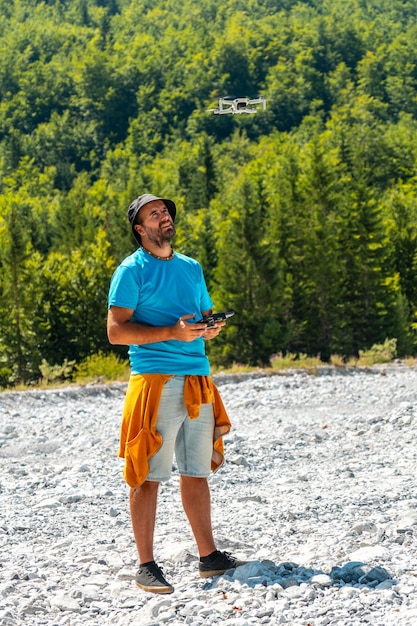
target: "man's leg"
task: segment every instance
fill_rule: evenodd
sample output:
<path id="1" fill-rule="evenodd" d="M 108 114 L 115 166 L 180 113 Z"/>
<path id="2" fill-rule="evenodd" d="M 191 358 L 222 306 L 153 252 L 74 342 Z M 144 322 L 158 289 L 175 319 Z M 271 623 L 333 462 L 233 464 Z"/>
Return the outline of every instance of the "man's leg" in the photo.
<path id="1" fill-rule="evenodd" d="M 210 475 L 213 446 L 213 433 L 214 423 L 213 406 L 209 404 L 201 404 L 199 418 L 185 420 L 176 440 L 176 459 L 181 476 L 180 483 L 182 501 L 184 510 L 187 516 L 196 541 L 200 558 L 199 563 L 199 574 L 203 577 L 219 575 L 230 569 L 237 567 L 239 562 L 227 552 L 217 551 L 213 536 L 211 517 L 211 501 L 209 485 L 206 477 Z"/>
<path id="2" fill-rule="evenodd" d="M 197 545 L 200 557 L 199 566 L 199 573 L 200 577 L 210 577 L 220 575 L 229 570 L 244 564 L 246 562 L 240 561 L 227 552 L 221 552 L 217 550 L 213 538 L 211 520 L 210 491 L 207 479 L 203 478 L 197 478 L 181 475 L 181 491 L 183 506 L 191 526 Z"/>
<path id="3" fill-rule="evenodd" d="M 216 550 L 212 530 L 210 489 L 206 478 L 198 478 L 182 475 L 180 480 L 181 494 L 183 507 L 188 519 L 196 541 L 200 557 L 207 556 Z"/>
<path id="4" fill-rule="evenodd" d="M 138 488 L 130 491 L 130 502 L 132 525 L 138 553 L 140 566 L 135 578 L 136 584 L 145 591 L 163 594 L 168 594 L 174 591 L 173 586 L 165 580 L 163 573 L 160 567 L 155 563 L 153 555 L 153 544 L 156 514 L 157 496 L 158 492 L 159 482 L 153 481 L 147 481 Z"/>
<path id="5" fill-rule="evenodd" d="M 156 513 L 157 499 L 159 483 L 151 481 L 145 481 L 141 486 L 136 489 L 130 491 L 130 508 L 133 531 L 139 557 L 139 563 L 146 563 L 154 560 L 153 551 L 153 545 Z"/>

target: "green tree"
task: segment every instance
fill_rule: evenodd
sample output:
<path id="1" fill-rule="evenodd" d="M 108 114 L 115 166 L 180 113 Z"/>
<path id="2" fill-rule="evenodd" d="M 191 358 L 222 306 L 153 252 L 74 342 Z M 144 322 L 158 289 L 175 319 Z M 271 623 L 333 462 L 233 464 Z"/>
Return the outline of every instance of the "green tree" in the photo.
<path id="1" fill-rule="evenodd" d="M 29 261 L 33 257 L 34 253 L 28 233 L 27 210 L 27 199 L 18 193 L 0 199 L 0 256 L 1 276 L 0 285 L 1 293 L 0 316 L 0 368 L 4 373 L 2 383 L 25 382 L 32 379 L 40 358 L 36 343 L 36 328 L 32 317 L 33 303 L 38 295 L 33 287 Z"/>
<path id="2" fill-rule="evenodd" d="M 299 152 L 301 167 L 297 181 L 299 206 L 296 230 L 293 234 L 297 250 L 293 245 L 292 250 L 295 256 L 287 256 L 287 263 L 300 293 L 296 293 L 298 325 L 303 327 L 302 339 L 303 351 L 309 354 L 320 354 L 322 359 L 328 360 L 334 347 L 339 321 L 338 306 L 339 302 L 341 251 L 339 237 L 341 227 L 339 211 L 341 203 L 344 172 L 337 148 L 331 144 L 331 136 L 323 132 L 314 136 Z"/>
<path id="3" fill-rule="evenodd" d="M 49 364 L 62 364 L 65 359 L 80 362 L 89 355 L 100 351 L 109 352 L 109 346 L 106 335 L 107 295 L 110 279 L 116 265 L 108 254 L 109 245 L 104 232 L 98 229 L 95 241 L 80 248 L 71 250 L 66 253 L 58 252 L 51 253 L 43 265 L 42 272 L 41 297 L 33 314 L 42 331 L 39 336 L 41 353 Z"/>
<path id="4" fill-rule="evenodd" d="M 217 309 L 234 309 L 237 315 L 219 338 L 218 342 L 210 347 L 210 352 L 225 365 L 235 362 L 267 365 L 274 348 L 280 341 L 282 333 L 281 320 L 282 300 L 279 296 L 282 288 L 282 277 L 281 268 L 277 265 L 268 236 L 269 220 L 267 201 L 265 196 L 263 180 L 264 173 L 254 163 L 226 194 L 225 200 L 217 207 L 216 224 L 218 263 L 215 276 L 216 284 L 213 293 Z"/>

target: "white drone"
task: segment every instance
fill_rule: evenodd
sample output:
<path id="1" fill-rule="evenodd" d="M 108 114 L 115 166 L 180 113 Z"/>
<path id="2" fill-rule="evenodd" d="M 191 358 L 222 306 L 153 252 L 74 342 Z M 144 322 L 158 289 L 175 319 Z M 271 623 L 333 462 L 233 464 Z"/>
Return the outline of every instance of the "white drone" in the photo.
<path id="1" fill-rule="evenodd" d="M 262 97 L 251 99 L 247 97 L 241 97 L 235 98 L 227 97 L 219 98 L 219 108 L 215 109 L 209 109 L 208 111 L 218 115 L 225 114 L 240 114 L 244 113 L 251 114 L 255 114 L 257 111 L 256 105 L 261 105 L 264 110 L 266 109 L 266 99 Z"/>

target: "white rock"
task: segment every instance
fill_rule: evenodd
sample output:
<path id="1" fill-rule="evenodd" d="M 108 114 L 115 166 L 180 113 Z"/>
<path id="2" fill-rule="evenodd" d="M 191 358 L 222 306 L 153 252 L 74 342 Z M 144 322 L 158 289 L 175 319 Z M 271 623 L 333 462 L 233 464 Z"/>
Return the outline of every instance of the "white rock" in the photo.
<path id="1" fill-rule="evenodd" d="M 45 499 L 41 501 L 33 506 L 34 509 L 55 509 L 61 506 L 60 500 L 52 498 L 48 498 L 50 499 Z"/>
<path id="2" fill-rule="evenodd" d="M 77 599 L 65 594 L 57 594 L 59 595 L 52 596 L 49 600 L 51 607 L 56 608 L 62 611 L 66 611 L 77 612 L 81 609 L 80 604 Z"/>
<path id="3" fill-rule="evenodd" d="M 389 558 L 390 554 L 388 549 L 380 545 L 375 546 L 367 546 L 359 549 L 349 554 L 349 559 L 352 561 L 360 561 L 367 562 L 374 561 L 380 559 L 385 559 Z"/>
<path id="4" fill-rule="evenodd" d="M 323 587 L 328 587 L 332 584 L 332 580 L 330 576 L 325 574 L 320 574 L 313 576 L 311 579 L 311 583 L 315 583 Z"/>

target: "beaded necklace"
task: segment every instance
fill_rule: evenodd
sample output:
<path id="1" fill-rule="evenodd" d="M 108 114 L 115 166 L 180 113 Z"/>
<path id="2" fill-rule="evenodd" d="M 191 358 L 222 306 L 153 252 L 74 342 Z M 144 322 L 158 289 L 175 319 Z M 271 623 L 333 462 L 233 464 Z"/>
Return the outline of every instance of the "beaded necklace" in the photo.
<path id="1" fill-rule="evenodd" d="M 163 257 L 156 255 L 142 246 L 142 249 L 147 253 L 157 259 L 163 261 L 168 261 L 174 258 L 174 251 L 172 248 L 170 255 L 167 257 Z"/>

